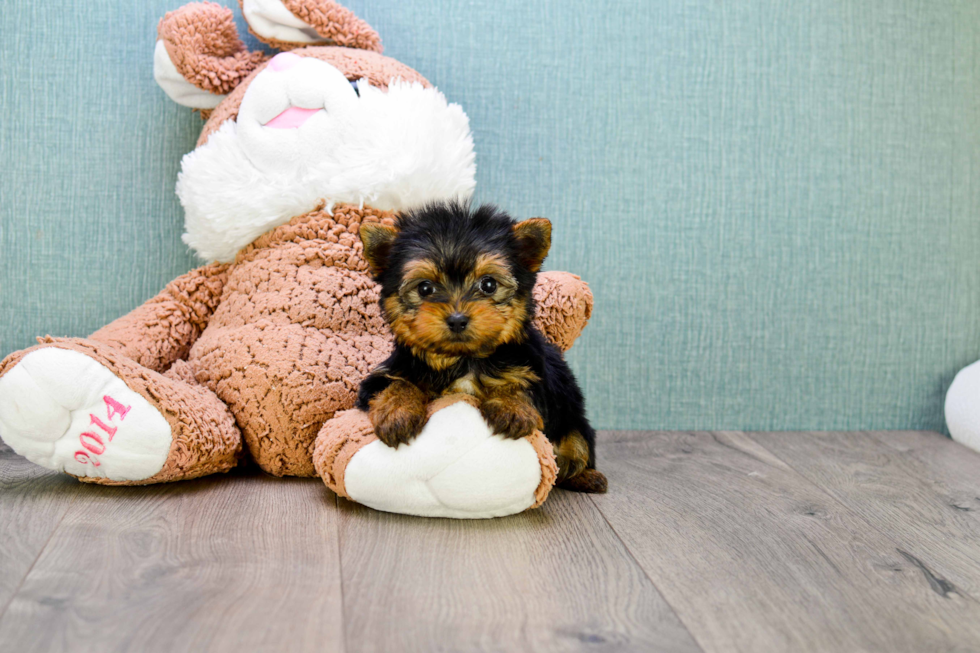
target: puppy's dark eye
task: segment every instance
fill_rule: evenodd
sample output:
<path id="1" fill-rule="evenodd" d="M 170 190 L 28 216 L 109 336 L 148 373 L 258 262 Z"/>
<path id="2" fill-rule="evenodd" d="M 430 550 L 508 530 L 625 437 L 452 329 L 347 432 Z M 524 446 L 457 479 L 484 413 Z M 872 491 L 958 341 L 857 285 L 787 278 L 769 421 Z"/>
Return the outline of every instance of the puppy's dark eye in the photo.
<path id="1" fill-rule="evenodd" d="M 417 292 L 420 297 L 426 297 L 431 295 L 435 292 L 435 287 L 433 283 L 429 281 L 422 281 L 417 287 Z"/>
<path id="2" fill-rule="evenodd" d="M 495 279 L 488 276 L 484 276 L 480 281 L 480 286 L 479 284 L 480 291 L 487 295 L 491 295 L 494 294 L 497 288 L 497 283 Z"/>

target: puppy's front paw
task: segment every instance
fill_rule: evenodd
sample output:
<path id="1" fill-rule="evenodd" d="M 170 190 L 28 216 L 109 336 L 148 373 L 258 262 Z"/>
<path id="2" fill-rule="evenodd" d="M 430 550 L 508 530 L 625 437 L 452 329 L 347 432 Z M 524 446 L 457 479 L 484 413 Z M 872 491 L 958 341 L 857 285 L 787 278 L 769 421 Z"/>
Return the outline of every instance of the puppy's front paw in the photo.
<path id="1" fill-rule="evenodd" d="M 530 402 L 525 399 L 517 397 L 493 397 L 482 402 L 480 409 L 482 415 L 494 432 L 506 438 L 517 439 L 528 436 L 535 430 L 543 429 L 543 422 L 540 415 Z"/>
<path id="2" fill-rule="evenodd" d="M 371 400 L 369 414 L 376 435 L 385 445 L 396 448 L 402 443 L 408 443 L 420 433 L 426 421 L 426 402 L 424 394 L 415 386 L 403 381 L 396 381 Z"/>
<path id="3" fill-rule="evenodd" d="M 372 414 L 372 420 L 376 436 L 387 446 L 397 448 L 399 444 L 409 442 L 421 432 L 425 419 L 425 412 L 399 408 L 381 415 Z"/>

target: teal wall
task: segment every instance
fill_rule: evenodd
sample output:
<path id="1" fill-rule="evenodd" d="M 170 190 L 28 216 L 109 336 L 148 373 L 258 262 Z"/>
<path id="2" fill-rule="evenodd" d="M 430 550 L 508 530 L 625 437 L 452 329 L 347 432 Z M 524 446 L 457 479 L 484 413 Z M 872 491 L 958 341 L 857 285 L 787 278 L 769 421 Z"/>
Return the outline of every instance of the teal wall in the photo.
<path id="1" fill-rule="evenodd" d="M 773 429 L 942 428 L 942 395 L 956 370 L 980 356 L 980 5 L 972 0 L 746 0 L 608 0 L 348 0 L 347 4 L 379 30 L 390 55 L 416 68 L 467 109 L 476 133 L 479 199 L 496 201 L 520 216 L 549 215 L 557 227 L 550 268 L 577 271 L 591 283 L 597 300 L 594 321 L 569 356 L 584 386 L 594 420 L 600 427 Z M 180 0 L 10 1 L 0 12 L 0 355 L 28 345 L 37 334 L 84 335 L 151 296 L 195 261 L 180 241 L 182 214 L 173 192 L 180 156 L 192 148 L 202 123 L 192 112 L 171 104 L 153 82 L 151 57 L 157 20 Z"/>

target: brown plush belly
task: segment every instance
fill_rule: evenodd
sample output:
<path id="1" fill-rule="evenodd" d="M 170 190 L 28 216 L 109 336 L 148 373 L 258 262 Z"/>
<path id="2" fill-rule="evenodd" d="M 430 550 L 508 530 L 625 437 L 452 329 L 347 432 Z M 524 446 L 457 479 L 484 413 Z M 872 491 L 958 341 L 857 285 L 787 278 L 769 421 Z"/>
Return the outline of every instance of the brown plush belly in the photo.
<path id="1" fill-rule="evenodd" d="M 209 326 L 191 350 L 190 361 L 198 381 L 213 391 L 228 405 L 241 429 L 249 451 L 262 469 L 274 475 L 315 476 L 311 458 L 314 440 L 324 422 L 336 412 L 353 407 L 360 380 L 390 353 L 390 342 L 386 335 L 340 335 L 298 324 L 275 324 L 268 319 L 256 323 L 234 327 Z"/>

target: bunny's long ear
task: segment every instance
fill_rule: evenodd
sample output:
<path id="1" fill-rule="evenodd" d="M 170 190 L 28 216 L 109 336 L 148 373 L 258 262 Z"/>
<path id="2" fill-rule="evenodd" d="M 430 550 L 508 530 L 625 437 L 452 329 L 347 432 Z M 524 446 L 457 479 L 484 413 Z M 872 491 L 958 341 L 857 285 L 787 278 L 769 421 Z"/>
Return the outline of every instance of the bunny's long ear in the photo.
<path id="1" fill-rule="evenodd" d="M 284 50 L 313 45 L 336 45 L 381 53 L 383 49 L 379 35 L 366 23 L 349 10 L 332 0 L 239 0 L 243 14 L 253 34 L 260 40 L 273 47 Z"/>
<path id="2" fill-rule="evenodd" d="M 230 9 L 211 2 L 194 2 L 167 14 L 158 24 L 158 38 L 154 54 L 154 78 L 169 97 L 179 104 L 197 109 L 211 110 L 267 57 L 262 52 L 250 52 L 240 39 Z"/>

